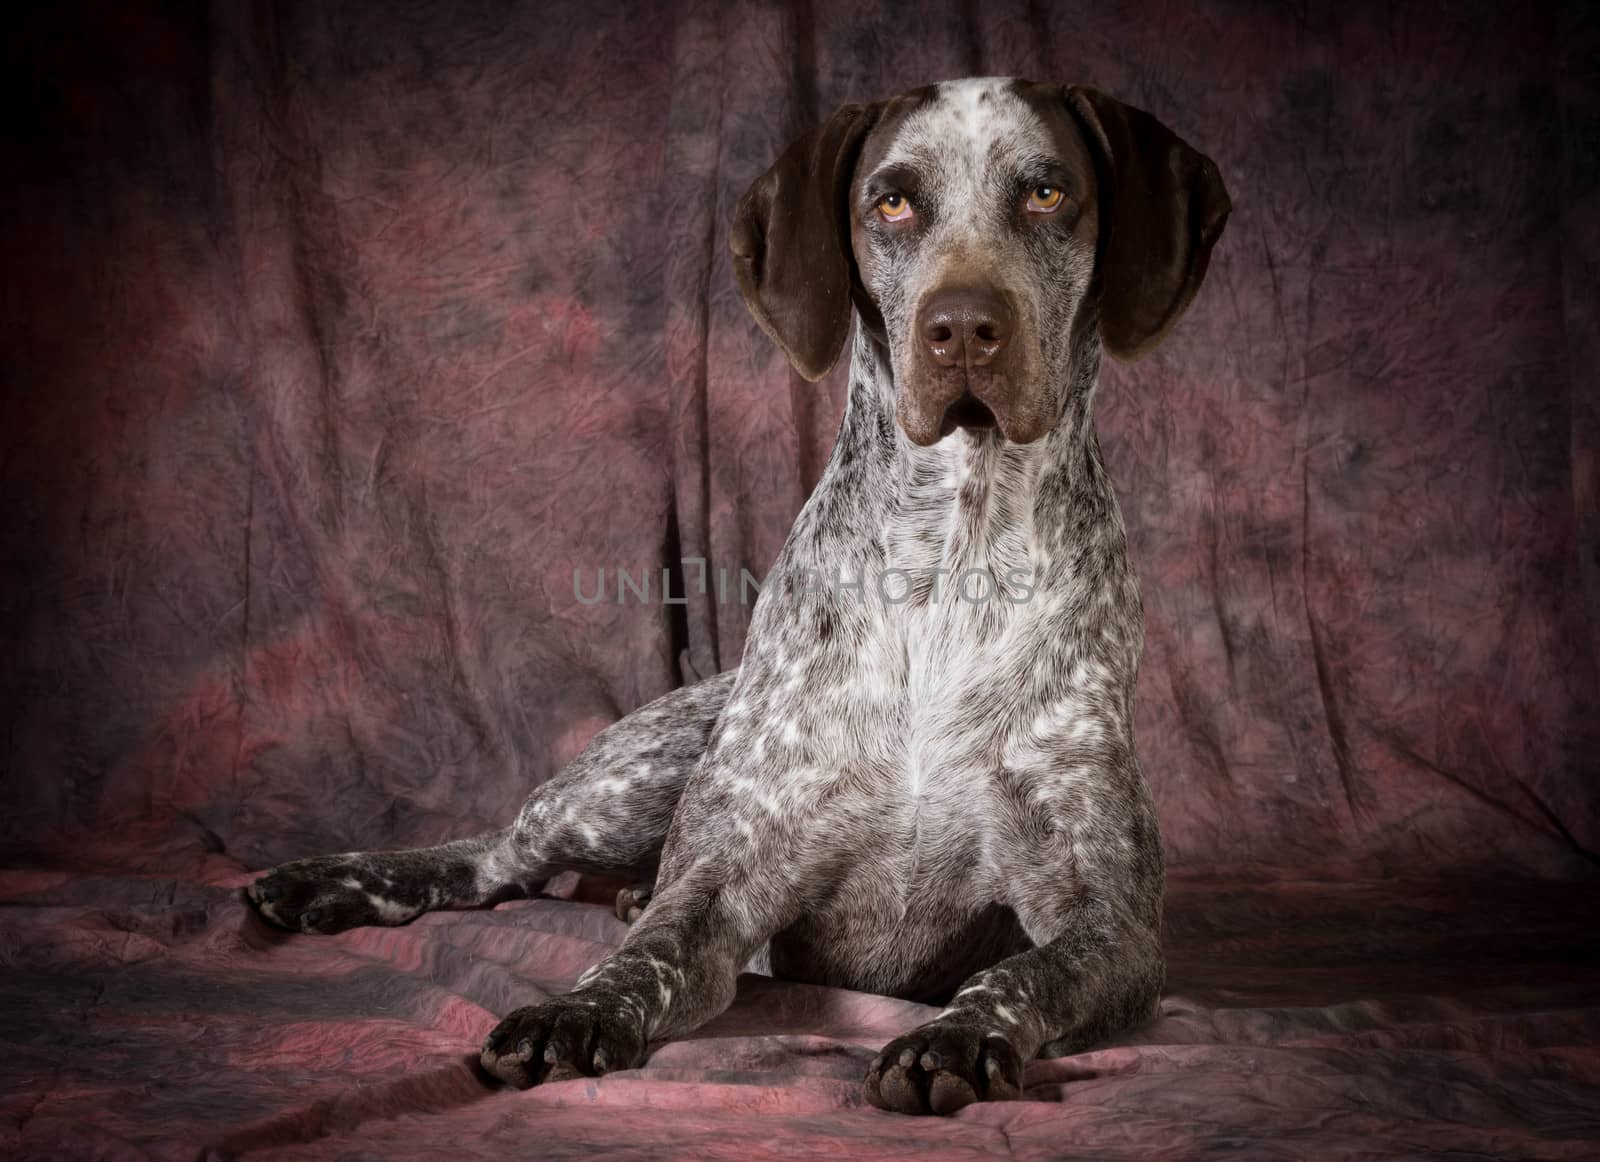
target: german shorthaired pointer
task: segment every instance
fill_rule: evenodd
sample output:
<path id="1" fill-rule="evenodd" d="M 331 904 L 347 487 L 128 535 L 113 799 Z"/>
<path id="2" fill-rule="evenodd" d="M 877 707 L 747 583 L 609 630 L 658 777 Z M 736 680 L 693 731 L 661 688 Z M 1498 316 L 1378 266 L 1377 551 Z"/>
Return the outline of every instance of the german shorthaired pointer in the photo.
<path id="1" fill-rule="evenodd" d="M 1143 636 L 1139 591 L 1090 414 L 1104 347 L 1123 360 L 1148 352 L 1182 315 L 1198 288 L 1231 206 L 1215 165 L 1150 116 L 1088 88 L 985 78 L 938 85 L 869 105 L 847 105 L 791 146 L 739 203 L 730 239 L 739 284 L 755 318 L 808 380 L 823 377 L 840 356 L 856 313 L 847 406 L 830 464 L 797 520 L 756 604 L 740 668 L 662 697 L 602 732 L 568 768 L 534 791 L 510 828 L 426 850 L 341 855 L 287 863 L 247 889 L 266 919 L 304 933 L 404 922 L 431 908 L 475 906 L 534 890 L 561 868 L 656 876 L 654 889 L 623 892 L 618 911 L 634 923 L 621 947 L 564 994 L 511 1013 L 485 1039 L 480 1058 L 486 1071 L 518 1087 L 638 1066 L 651 1043 L 686 1034 L 730 1005 L 738 972 L 765 945 L 776 976 L 949 1005 L 883 1049 L 866 1072 L 866 1099 L 893 1112 L 947 1114 L 973 1102 L 1019 1096 L 1023 1064 L 1043 1049 L 1069 1053 L 1152 1015 L 1162 984 L 1163 859 L 1152 803 L 1133 746 L 1132 701 Z"/>

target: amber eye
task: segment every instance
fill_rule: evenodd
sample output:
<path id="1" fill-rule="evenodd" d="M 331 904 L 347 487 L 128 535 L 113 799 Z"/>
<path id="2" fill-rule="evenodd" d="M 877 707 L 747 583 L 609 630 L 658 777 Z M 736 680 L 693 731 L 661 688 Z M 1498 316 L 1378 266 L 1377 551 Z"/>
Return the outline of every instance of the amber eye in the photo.
<path id="1" fill-rule="evenodd" d="M 891 192 L 880 198 L 877 203 L 877 209 L 881 217 L 888 222 L 904 222 L 911 219 L 913 212 L 909 202 L 902 194 Z"/>
<path id="2" fill-rule="evenodd" d="M 1046 185 L 1041 185 L 1032 191 L 1028 200 L 1027 207 L 1029 211 L 1037 213 L 1050 213 L 1055 211 L 1063 200 L 1063 193 L 1059 188 Z"/>

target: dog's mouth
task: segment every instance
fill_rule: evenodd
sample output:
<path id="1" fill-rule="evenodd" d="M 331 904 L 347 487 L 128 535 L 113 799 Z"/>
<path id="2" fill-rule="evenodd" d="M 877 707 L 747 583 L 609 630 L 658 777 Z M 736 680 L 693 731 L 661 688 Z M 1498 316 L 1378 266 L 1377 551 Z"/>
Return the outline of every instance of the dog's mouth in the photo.
<path id="1" fill-rule="evenodd" d="M 1053 425 L 1047 421 L 1041 402 L 1005 383 L 980 383 L 976 391 L 965 382 L 951 383 L 934 380 L 897 392 L 896 413 L 900 426 L 912 443 L 926 448 L 963 429 L 975 438 L 987 438 L 992 431 L 1007 443 L 1027 444 L 1047 434 Z"/>
<path id="2" fill-rule="evenodd" d="M 968 390 L 961 395 L 945 412 L 941 425 L 941 437 L 954 431 L 957 427 L 969 429 L 985 429 L 997 427 L 997 420 L 993 411 Z"/>

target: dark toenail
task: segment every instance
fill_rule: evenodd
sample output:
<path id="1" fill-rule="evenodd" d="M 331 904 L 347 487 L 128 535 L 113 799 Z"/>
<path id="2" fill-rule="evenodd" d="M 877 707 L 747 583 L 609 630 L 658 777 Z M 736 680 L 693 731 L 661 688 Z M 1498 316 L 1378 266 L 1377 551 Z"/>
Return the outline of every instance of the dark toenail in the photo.
<path id="1" fill-rule="evenodd" d="M 941 1069 L 943 1065 L 941 1054 L 931 1050 L 923 1054 L 921 1060 L 921 1064 L 924 1069 L 931 1071 Z"/>
<path id="2" fill-rule="evenodd" d="M 555 1045 L 552 1043 L 546 1046 L 543 1056 L 545 1063 L 550 1064 L 555 1064 L 559 1058 L 559 1054 Z"/>
<path id="3" fill-rule="evenodd" d="M 596 1050 L 593 1056 L 593 1064 L 597 1076 L 608 1071 L 610 1067 L 609 1056 L 603 1048 Z"/>
<path id="4" fill-rule="evenodd" d="M 908 1048 L 903 1050 L 899 1058 L 899 1064 L 901 1068 L 908 1069 L 914 1066 L 916 1059 L 916 1052 L 912 1049 Z"/>
<path id="5" fill-rule="evenodd" d="M 485 1051 L 497 1052 L 504 1044 L 508 1037 L 508 1032 L 501 1028 L 495 1028 L 488 1036 L 485 1042 Z"/>
<path id="6" fill-rule="evenodd" d="M 267 903 L 276 903 L 283 893 L 278 885 L 268 883 L 263 885 L 256 885 L 254 890 L 258 899 Z"/>
<path id="7" fill-rule="evenodd" d="M 306 926 L 315 926 L 320 919 L 320 911 L 317 909 L 310 909 L 301 914 L 302 924 Z"/>

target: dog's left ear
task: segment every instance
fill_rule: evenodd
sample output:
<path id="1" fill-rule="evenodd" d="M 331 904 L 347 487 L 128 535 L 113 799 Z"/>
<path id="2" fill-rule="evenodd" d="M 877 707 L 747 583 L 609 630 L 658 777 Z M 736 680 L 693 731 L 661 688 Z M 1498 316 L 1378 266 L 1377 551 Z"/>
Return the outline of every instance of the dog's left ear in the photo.
<path id="1" fill-rule="evenodd" d="M 810 382 L 821 379 L 835 364 L 847 339 L 852 303 L 853 262 L 847 201 L 856 159 L 882 105 L 843 105 L 826 123 L 793 142 L 774 165 L 754 183 L 738 204 L 730 237 L 736 275 L 746 303 L 760 326 L 785 352 L 795 369 Z"/>
<path id="2" fill-rule="evenodd" d="M 1226 223 L 1232 205 L 1216 166 L 1149 114 L 1092 89 L 1073 86 L 1066 90 L 1067 101 L 1097 159 L 1100 183 L 1101 336 L 1106 349 L 1123 361 L 1134 360 L 1154 347 L 1183 314 L 1203 281 L 1211 251 Z"/>

